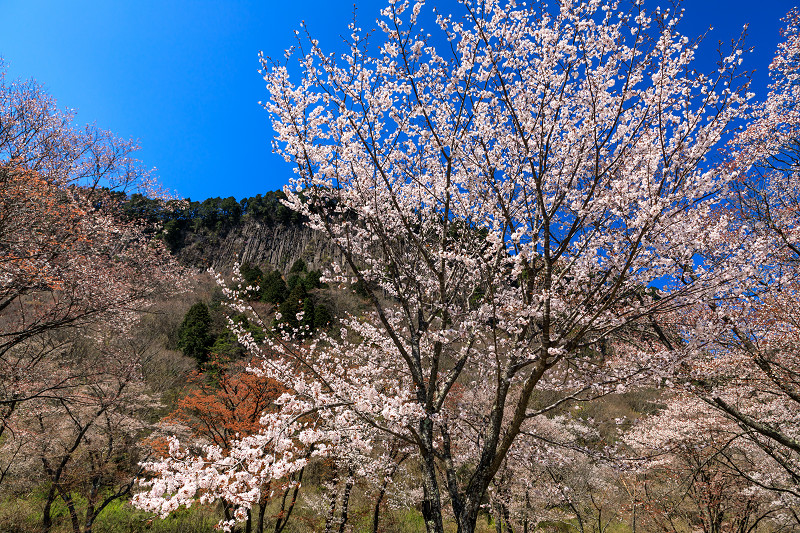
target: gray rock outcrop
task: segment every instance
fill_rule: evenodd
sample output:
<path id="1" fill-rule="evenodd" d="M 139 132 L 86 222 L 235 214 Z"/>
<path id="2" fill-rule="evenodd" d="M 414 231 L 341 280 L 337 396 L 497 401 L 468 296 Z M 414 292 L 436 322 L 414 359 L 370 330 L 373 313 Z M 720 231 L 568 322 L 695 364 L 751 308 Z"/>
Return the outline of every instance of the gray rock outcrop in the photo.
<path id="1" fill-rule="evenodd" d="M 325 270 L 340 254 L 325 236 L 300 224 L 273 222 L 246 219 L 230 230 L 222 237 L 204 232 L 189 234 L 177 254 L 178 259 L 185 264 L 202 268 L 212 267 L 216 270 L 223 271 L 229 270 L 235 262 L 251 264 L 278 270 L 285 273 L 297 259 L 303 259 L 310 269 Z"/>

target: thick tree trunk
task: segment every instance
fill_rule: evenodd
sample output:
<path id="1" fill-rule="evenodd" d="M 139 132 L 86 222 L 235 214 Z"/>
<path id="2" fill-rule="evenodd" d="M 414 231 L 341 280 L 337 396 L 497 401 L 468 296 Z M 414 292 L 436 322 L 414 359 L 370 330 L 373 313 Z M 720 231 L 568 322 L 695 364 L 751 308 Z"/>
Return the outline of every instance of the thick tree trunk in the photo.
<path id="1" fill-rule="evenodd" d="M 394 468 L 391 475 L 386 477 L 383 482 L 377 498 L 375 504 L 373 512 L 372 529 L 372 533 L 378 533 L 379 522 L 381 505 L 386 493 L 389 481 L 394 472 Z"/>
<path id="2" fill-rule="evenodd" d="M 70 494 L 64 488 L 59 488 L 59 492 L 63 501 L 66 505 L 68 509 L 70 517 L 73 533 L 81 533 L 80 523 L 76 509 L 74 503 Z"/>
<path id="3" fill-rule="evenodd" d="M 259 504 L 257 523 L 257 533 L 264 533 L 264 521 L 267 502 L 262 500 Z"/>
<path id="4" fill-rule="evenodd" d="M 346 524 L 348 519 L 348 512 L 349 500 L 352 488 L 354 484 L 354 472 L 351 466 L 348 470 L 348 476 L 345 485 L 342 502 L 340 518 L 339 533 L 344 533 Z"/>
<path id="5" fill-rule="evenodd" d="M 224 501 L 222 501 L 222 503 L 223 515 L 226 521 L 229 521 L 233 519 L 233 515 L 231 509 L 231 505 Z M 237 529 L 234 525 L 233 531 L 235 532 Z"/>
<path id="6" fill-rule="evenodd" d="M 51 513 L 52 505 L 55 499 L 56 495 L 56 489 L 54 483 L 50 488 L 48 492 L 43 511 L 42 525 L 42 529 L 43 533 L 49 533 L 52 527 L 52 517 Z"/>
<path id="7" fill-rule="evenodd" d="M 444 533 L 441 503 L 435 460 L 433 453 L 433 421 L 427 418 L 420 422 L 420 431 L 423 443 L 427 449 L 422 449 L 422 470 L 423 492 L 422 512 L 425 523 L 427 533 Z"/>
<path id="8" fill-rule="evenodd" d="M 464 504 L 461 513 L 456 517 L 457 521 L 457 533 L 474 533 L 475 531 L 482 495 L 481 496 L 476 500 L 468 495 L 464 499 Z"/>
<path id="9" fill-rule="evenodd" d="M 333 527 L 335 516 L 335 511 L 337 503 L 338 497 L 337 490 L 336 488 L 338 484 L 338 472 L 334 478 L 332 482 L 333 489 L 331 494 L 328 512 L 326 517 L 325 528 L 325 533 L 331 533 Z"/>
<path id="10" fill-rule="evenodd" d="M 96 517 L 93 506 L 90 506 L 87 510 L 85 516 L 83 533 L 92 533 L 93 525 L 94 521 Z"/>

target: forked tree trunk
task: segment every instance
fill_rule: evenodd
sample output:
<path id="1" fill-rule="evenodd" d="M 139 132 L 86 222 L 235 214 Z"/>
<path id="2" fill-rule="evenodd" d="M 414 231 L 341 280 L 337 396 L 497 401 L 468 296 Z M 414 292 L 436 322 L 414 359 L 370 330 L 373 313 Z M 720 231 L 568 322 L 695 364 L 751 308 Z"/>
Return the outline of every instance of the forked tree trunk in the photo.
<path id="1" fill-rule="evenodd" d="M 399 460 L 394 461 L 389 472 L 385 475 L 377 498 L 375 504 L 373 512 L 372 533 L 378 533 L 378 530 L 381 506 L 386 494 L 389 484 L 393 479 L 399 467 L 407 458 L 409 454 L 403 453 Z M 391 459 L 396 459 L 397 454 L 397 450 L 392 450 Z"/>
<path id="2" fill-rule="evenodd" d="M 474 533 L 476 528 L 477 519 L 479 513 L 481 500 L 483 495 L 481 494 L 477 501 L 468 494 L 464 499 L 464 504 L 461 513 L 456 517 L 457 523 L 457 533 Z"/>
<path id="3" fill-rule="evenodd" d="M 297 501 L 297 497 L 302 481 L 305 467 L 300 469 L 300 470 L 295 481 L 294 486 L 288 486 L 284 493 L 281 504 L 281 509 L 275 524 L 274 533 L 281 533 L 286 526 L 291 516 Z M 286 505 L 287 497 L 289 496 L 290 491 L 292 491 L 292 495 L 287 509 Z M 295 478 L 293 474 L 291 478 Z"/>

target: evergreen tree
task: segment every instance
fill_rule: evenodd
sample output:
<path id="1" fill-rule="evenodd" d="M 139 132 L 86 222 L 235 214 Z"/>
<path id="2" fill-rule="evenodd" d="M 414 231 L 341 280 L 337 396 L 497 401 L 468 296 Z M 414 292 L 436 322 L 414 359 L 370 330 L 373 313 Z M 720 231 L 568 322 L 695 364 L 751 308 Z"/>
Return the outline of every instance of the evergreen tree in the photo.
<path id="1" fill-rule="evenodd" d="M 259 286 L 259 291 L 247 291 L 247 297 L 254 299 L 261 299 L 263 292 L 262 281 L 263 277 L 263 273 L 259 267 L 251 265 L 248 263 L 243 263 L 240 269 L 240 273 L 244 280 L 244 286 Z"/>
<path id="2" fill-rule="evenodd" d="M 293 273 L 289 275 L 287 282 L 288 289 L 290 292 L 295 290 L 298 285 L 303 286 L 303 280 L 302 276 L 298 273 Z"/>
<path id="3" fill-rule="evenodd" d="M 241 265 L 240 272 L 245 281 L 245 285 L 259 285 L 263 277 L 263 273 L 260 268 L 256 265 L 252 265 L 246 262 Z"/>
<path id="4" fill-rule="evenodd" d="M 315 308 L 314 301 L 313 297 L 307 296 L 303 302 L 302 311 L 303 309 L 303 319 L 301 323 L 302 326 L 307 327 L 307 334 L 312 334 L 314 330 L 315 324 Z"/>
<path id="5" fill-rule="evenodd" d="M 212 353 L 222 361 L 231 361 L 243 358 L 245 354 L 245 350 L 236 337 L 229 331 L 227 330 L 218 336 L 210 349 L 210 353 Z"/>
<path id="6" fill-rule="evenodd" d="M 182 233 L 179 222 L 175 220 L 168 220 L 164 225 L 162 236 L 170 251 L 175 252 L 180 247 L 182 240 Z"/>
<path id="7" fill-rule="evenodd" d="M 194 358 L 199 365 L 207 361 L 208 355 L 214 340 L 211 334 L 211 318 L 208 307 L 204 302 L 197 302 L 188 310 L 180 327 L 178 333 L 178 348 L 182 351 L 184 355 Z"/>
<path id="8" fill-rule="evenodd" d="M 320 277 L 321 279 L 321 272 L 317 270 L 310 270 L 303 281 L 305 288 L 309 291 L 313 289 L 320 288 L 321 286 Z"/>
<path id="9" fill-rule="evenodd" d="M 327 306 L 323 304 L 320 304 L 315 306 L 313 323 L 315 328 L 325 328 L 329 326 L 332 319 L 332 315 L 330 311 Z"/>
<path id="10" fill-rule="evenodd" d="M 299 327 L 299 323 L 296 316 L 304 307 L 304 301 L 308 297 L 302 283 L 297 283 L 292 290 L 284 302 L 280 305 L 279 310 L 281 318 L 277 326 L 280 329 L 286 328 L 291 329 L 295 329 Z"/>
<path id="11" fill-rule="evenodd" d="M 285 300 L 289 292 L 286 284 L 281 275 L 276 269 L 264 276 L 262 282 L 262 301 L 269 302 L 275 304 L 280 304 Z"/>
<path id="12" fill-rule="evenodd" d="M 307 271 L 307 266 L 304 260 L 301 258 L 295 261 L 290 269 L 289 274 L 299 273 L 297 274 L 302 273 Z"/>

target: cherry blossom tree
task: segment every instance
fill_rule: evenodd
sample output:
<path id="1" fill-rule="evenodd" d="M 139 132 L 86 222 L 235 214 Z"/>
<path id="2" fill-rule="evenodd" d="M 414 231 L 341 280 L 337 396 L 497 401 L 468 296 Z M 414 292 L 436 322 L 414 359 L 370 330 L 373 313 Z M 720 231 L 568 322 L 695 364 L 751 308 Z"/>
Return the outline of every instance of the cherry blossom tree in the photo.
<path id="1" fill-rule="evenodd" d="M 771 83 L 766 101 L 754 106 L 748 126 L 731 142 L 729 168 L 738 175 L 731 185 L 735 197 L 724 209 L 749 236 L 749 244 L 763 260 L 754 263 L 753 272 L 754 283 L 739 288 L 731 297 L 696 312 L 708 326 L 703 334 L 683 327 L 682 340 L 689 339 L 701 348 L 686 377 L 690 390 L 737 424 L 751 442 L 774 460 L 778 470 L 789 476 L 749 477 L 750 481 L 773 490 L 781 497 L 800 496 L 800 426 L 796 415 L 800 402 L 800 359 L 798 355 L 798 304 L 800 284 L 800 229 L 798 183 L 800 160 L 798 156 L 798 82 L 800 43 L 800 13 L 795 9 L 787 15 L 784 38 L 770 67 Z"/>
<path id="2" fill-rule="evenodd" d="M 151 241 L 136 223 L 122 223 L 112 215 L 91 210 L 83 200 L 83 189 L 61 189 L 32 171 L 0 165 L 0 240 L 2 247 L 0 267 L 0 365 L 2 372 L 0 391 L 0 435 L 7 429 L 7 422 L 21 403 L 38 397 L 57 396 L 60 392 L 90 378 L 95 370 L 89 366 L 68 364 L 76 331 L 103 322 L 111 323 L 123 330 L 133 324 L 137 311 L 145 308 L 154 295 L 166 294 L 177 287 L 179 270 L 160 245 Z"/>
<path id="3" fill-rule="evenodd" d="M 148 324 L 132 323 L 112 317 L 105 323 L 82 321 L 68 330 L 59 332 L 58 337 L 62 345 L 55 353 L 44 353 L 40 364 L 29 366 L 28 384 L 53 385 L 18 401 L 13 410 L 7 409 L 0 453 L 7 485 L 2 486 L 5 498 L 34 490 L 42 490 L 41 526 L 47 532 L 57 526 L 59 499 L 68 513 L 68 519 L 76 533 L 90 533 L 97 518 L 113 501 L 129 496 L 140 468 L 137 463 L 148 455 L 140 440 L 152 430 L 152 412 L 161 407 L 157 394 L 152 393 L 142 374 L 142 369 L 161 351 L 160 338 Z M 11 376 L 3 376 L 3 386 L 10 388 L 14 384 Z"/>
<path id="4" fill-rule="evenodd" d="M 0 61 L 0 324 L 0 355 L 4 378 L 11 380 L 3 393 L 2 408 L 13 410 L 19 400 L 50 388 L 65 385 L 71 379 L 61 372 L 43 368 L 66 344 L 54 333 L 101 318 L 103 312 L 129 310 L 155 290 L 165 289 L 155 281 L 171 268 L 163 248 L 148 240 L 136 223 L 121 223 L 107 190 L 153 192 L 157 189 L 153 175 L 131 156 L 138 148 L 134 142 L 121 139 L 92 125 L 76 127 L 73 111 L 58 109 L 55 99 L 36 80 L 7 80 L 5 65 Z M 54 378 L 44 388 L 24 382 L 46 374 Z M 30 367 L 37 364 L 41 372 Z"/>
<path id="5" fill-rule="evenodd" d="M 143 309 L 152 295 L 169 292 L 179 278 L 177 265 L 169 259 L 163 246 L 149 239 L 138 222 L 122 219 L 111 191 L 157 192 L 154 177 L 132 155 L 138 148 L 135 142 L 123 140 L 93 125 L 75 126 L 73 111 L 58 109 L 54 98 L 36 80 L 7 80 L 3 63 L 0 59 L 0 366 L 2 370 L 0 436 L 7 428 L 6 422 L 22 401 L 53 394 L 91 376 L 92 369 L 67 366 L 61 362 L 71 350 L 72 331 L 107 320 L 121 326 L 131 323 L 135 310 Z"/>
<path id="6" fill-rule="evenodd" d="M 532 420 L 524 432 L 515 442 L 489 491 L 489 497 L 494 503 L 492 514 L 499 532 L 503 523 L 507 531 L 535 531 L 543 524 L 558 524 L 561 529 L 583 533 L 610 531 L 623 520 L 622 512 L 624 507 L 621 490 L 615 485 L 622 473 L 615 461 L 617 457 L 608 457 L 603 452 L 604 446 L 596 444 L 601 441 L 593 422 L 573 417 L 568 412 L 553 416 L 540 416 Z"/>
<path id="7" fill-rule="evenodd" d="M 152 178 L 131 155 L 136 145 L 91 126 L 75 128 L 72 113 L 57 110 L 54 100 L 35 81 L 7 83 L 0 64 L 0 438 L 1 481 L 27 476 L 48 486 L 42 520 L 45 531 L 52 526 L 51 506 L 60 498 L 69 510 L 73 530 L 88 532 L 106 505 L 130 492 L 137 469 L 135 442 L 146 428 L 141 411 L 155 404 L 145 393 L 141 372 L 144 354 L 132 339 L 139 318 L 156 297 L 166 296 L 179 288 L 180 268 L 138 222 L 121 217 L 108 191 L 151 190 Z"/>
<path id="8" fill-rule="evenodd" d="M 299 329 L 291 334 L 285 329 L 278 330 L 286 337 L 277 342 L 256 343 L 252 337 L 253 325 L 266 330 L 270 326 L 248 307 L 244 299 L 253 288 L 243 284 L 241 278 L 234 277 L 233 289 L 225 289 L 234 300 L 232 306 L 237 311 L 251 311 L 251 325 L 231 319 L 229 325 L 257 357 L 248 370 L 254 375 L 242 378 L 238 387 L 232 388 L 232 382 L 216 394 L 227 397 L 237 390 L 249 397 L 247 383 L 264 385 L 270 399 L 270 408 L 259 408 L 248 401 L 242 404 L 243 412 L 222 422 L 216 414 L 229 400 L 204 402 L 203 413 L 197 413 L 207 426 L 213 424 L 217 428 L 199 438 L 172 430 L 162 457 L 143 463 L 146 475 L 141 481 L 144 491 L 135 495 L 133 505 L 164 517 L 182 506 L 220 501 L 228 511 L 219 526 L 228 531 L 234 530 L 238 521 L 259 532 L 265 526 L 263 508 L 277 493 L 284 511 L 276 517 L 275 527 L 278 532 L 285 527 L 295 503 L 306 466 L 314 460 L 332 475 L 321 486 L 321 498 L 312 506 L 324 522 L 326 529 L 343 531 L 347 524 L 350 495 L 357 483 L 377 493 L 373 519 L 379 518 L 381 501 L 391 492 L 390 484 L 400 464 L 409 457 L 404 443 L 383 444 L 386 437 L 374 428 L 366 427 L 352 410 L 330 404 L 324 409 L 314 409 L 308 398 L 297 391 L 307 391 L 313 397 L 320 385 L 297 365 L 284 366 L 271 364 L 282 360 L 289 349 L 295 355 L 314 356 L 315 348 L 294 343 L 297 338 L 305 338 L 307 332 Z M 234 419 L 247 413 L 258 414 L 257 425 L 247 416 L 238 435 L 229 430 Z M 190 395 L 182 408 L 180 418 L 190 414 L 185 408 L 195 404 L 196 395 Z M 278 382 L 283 392 L 277 398 L 271 393 Z M 258 522 L 252 523 L 252 511 L 259 508 Z M 382 386 L 377 379 L 372 381 L 375 387 Z M 400 407 L 403 399 L 396 399 Z"/>
<path id="9" fill-rule="evenodd" d="M 168 512 L 162 501 L 185 501 L 213 463 L 216 477 L 246 470 L 280 477 L 303 464 L 295 450 L 296 442 L 315 443 L 314 453 L 369 453 L 379 434 L 390 435 L 413 448 L 422 483 L 421 509 L 428 532 L 443 532 L 447 512 L 461 532 L 472 532 L 486 494 L 522 433 L 536 430 L 535 420 L 568 404 L 625 388 L 635 380 L 670 375 L 675 365 L 696 346 L 669 350 L 658 343 L 666 328 L 653 325 L 677 310 L 716 299 L 731 282 L 747 278 L 752 255 L 742 245 L 746 232 L 730 233 L 731 220 L 714 210 L 733 175 L 705 161 L 746 105 L 737 71 L 742 52 L 721 53 L 717 71 L 707 76 L 692 69 L 697 44 L 678 33 L 675 13 L 606 1 L 563 2 L 555 9 L 492 0 L 462 3 L 460 15 L 436 15 L 435 38 L 419 27 L 424 3 L 392 1 L 382 13 L 377 41 L 353 25 L 347 54 L 328 56 L 310 35 L 286 56 L 299 59 L 300 77 L 292 82 L 292 66 L 264 58 L 263 71 L 270 97 L 266 104 L 276 135 L 273 147 L 295 166 L 296 176 L 286 191 L 288 206 L 306 216 L 311 227 L 328 235 L 343 257 L 327 270 L 326 282 L 358 285 L 367 293 L 373 312 L 343 319 L 340 336 L 320 334 L 314 342 L 298 345 L 284 338 L 266 340 L 270 353 L 244 329 L 233 325 L 242 343 L 264 362 L 257 370 L 286 386 L 280 412 L 263 417 L 260 434 L 240 442 L 237 452 L 200 462 L 174 455 L 158 465 L 158 494 L 142 495 L 139 503 Z M 242 296 L 229 291 L 236 312 L 250 312 Z"/>
<path id="10" fill-rule="evenodd" d="M 709 533 L 728 531 L 757 531 L 762 524 L 772 531 L 784 528 L 792 530 L 798 526 L 791 493 L 777 494 L 768 486 L 786 482 L 789 477 L 739 425 L 694 395 L 683 393 L 670 397 L 667 407 L 658 414 L 635 425 L 623 438 L 639 454 L 643 505 L 649 511 L 645 518 L 653 528 L 665 531 L 683 531 L 686 527 Z"/>
<path id="11" fill-rule="evenodd" d="M 75 111 L 58 109 L 56 101 L 37 80 L 7 80 L 6 66 L 0 57 L 0 159 L 7 164 L 34 171 L 49 182 L 62 186 L 70 184 L 83 186 L 91 190 L 102 187 L 125 191 L 139 190 L 144 193 L 161 192 L 154 175 L 132 156 L 138 148 L 136 141 L 123 139 L 90 123 L 82 127 L 74 125 Z"/>
<path id="12" fill-rule="evenodd" d="M 157 347 L 144 336 L 133 339 L 132 330 L 123 331 L 105 330 L 102 343 L 89 342 L 78 363 L 96 368 L 88 381 L 61 391 L 57 397 L 38 398 L 25 404 L 14 421 L 15 430 L 33 433 L 35 441 L 27 452 L 40 468 L 40 478 L 48 485 L 42 517 L 43 531 L 49 531 L 53 524 L 53 504 L 59 498 L 68 510 L 73 533 L 91 533 L 97 518 L 109 504 L 130 494 L 140 469 L 138 462 L 146 457 L 146 451 L 138 440 L 152 429 L 149 419 L 153 410 L 159 406 L 159 400 L 149 393 L 140 371 L 142 364 Z"/>
<path id="13" fill-rule="evenodd" d="M 186 396 L 179 400 L 177 408 L 168 418 L 168 422 L 181 424 L 188 427 L 194 441 L 210 443 L 229 453 L 231 443 L 244 436 L 257 433 L 260 426 L 259 421 L 265 412 L 274 409 L 274 402 L 284 391 L 276 382 L 246 371 L 247 364 L 243 361 L 225 362 L 215 356 L 206 367 L 206 373 L 195 372 L 190 378 L 189 383 L 192 388 Z M 247 518 L 247 529 L 260 533 L 264 531 L 267 507 L 272 500 L 269 495 L 277 494 L 282 503 L 274 526 L 276 533 L 280 533 L 285 527 L 294 510 L 303 474 L 302 468 L 295 476 L 281 483 L 271 480 L 260 492 L 255 520 L 250 512 Z M 226 520 L 231 520 L 233 508 L 223 501 Z"/>
<path id="14" fill-rule="evenodd" d="M 719 71 L 711 78 L 690 71 L 695 46 L 676 31 L 677 18 L 666 12 L 646 13 L 636 5 L 627 13 L 603 2 L 563 4 L 558 13 L 497 2 L 466 3 L 464 19 L 441 16 L 436 19 L 449 44 L 442 50 L 416 28 L 421 6 L 395 3 L 386 8 L 381 26 L 385 40 L 371 57 L 358 30 L 353 30 L 351 51 L 339 62 L 324 53 L 312 39 L 301 58 L 303 77 L 294 85 L 285 66 L 264 62 L 277 149 L 296 165 L 297 177 L 287 194 L 291 207 L 305 214 L 314 228 L 326 232 L 340 248 L 346 263 L 333 277 L 359 279 L 369 288 L 376 311 L 370 322 L 358 326 L 359 337 L 374 350 L 363 362 L 401 371 L 422 416 L 406 429 L 406 438 L 420 447 L 425 492 L 422 509 L 429 531 L 441 531 L 439 466 L 460 531 L 472 531 L 482 497 L 527 420 L 542 413 L 528 409 L 536 388 L 559 388 L 563 400 L 588 394 L 635 371 L 606 348 L 606 340 L 638 342 L 656 316 L 714 295 L 726 264 L 741 261 L 736 243 L 719 250 L 717 235 L 730 229 L 727 219 L 710 217 L 713 198 L 729 178 L 702 164 L 744 101 L 733 87 L 740 51 L 721 57 Z M 449 413 L 446 404 L 454 383 L 481 378 L 485 393 L 477 457 L 462 474 L 452 444 L 459 412 Z M 646 289 L 659 279 L 679 277 L 697 254 L 708 258 L 705 270 L 690 283 L 660 292 Z M 350 387 L 349 400 L 354 403 L 361 390 Z M 621 345 L 615 354 L 633 355 Z"/>

